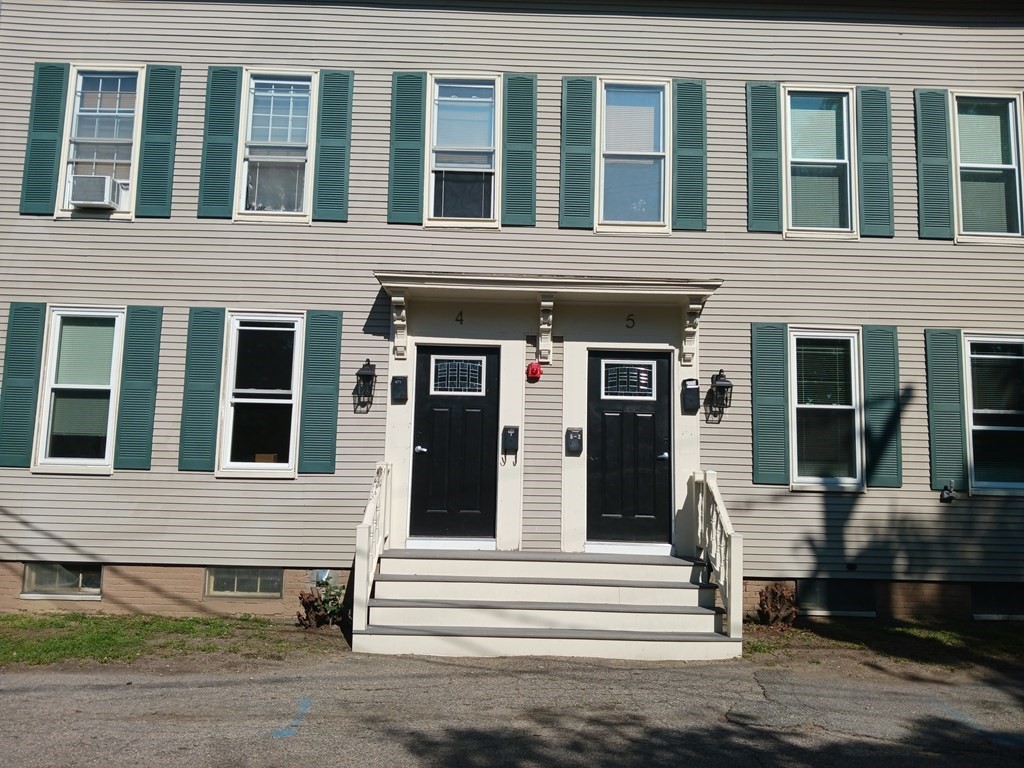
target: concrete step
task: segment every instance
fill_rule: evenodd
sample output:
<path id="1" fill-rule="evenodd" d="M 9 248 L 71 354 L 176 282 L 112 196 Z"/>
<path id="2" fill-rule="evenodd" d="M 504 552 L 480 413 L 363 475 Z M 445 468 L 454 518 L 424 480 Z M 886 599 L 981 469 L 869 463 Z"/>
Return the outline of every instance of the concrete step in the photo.
<path id="1" fill-rule="evenodd" d="M 690 606 L 715 607 L 715 587 L 684 582 L 676 583 L 597 579 L 555 579 L 524 576 L 514 577 L 482 576 L 418 576 L 402 574 L 379 574 L 375 580 L 375 596 L 384 599 L 405 599 L 490 600 L 547 603 L 565 602 L 604 605 L 653 605 L 677 607 Z"/>
<path id="2" fill-rule="evenodd" d="M 357 652 L 389 654 L 410 654 L 448 656 L 566 656 L 636 660 L 704 660 L 737 658 L 742 655 L 742 641 L 711 633 L 691 633 L 553 629 L 508 629 L 449 626 L 421 627 L 389 626 L 372 628 L 353 634 L 353 650 Z"/>

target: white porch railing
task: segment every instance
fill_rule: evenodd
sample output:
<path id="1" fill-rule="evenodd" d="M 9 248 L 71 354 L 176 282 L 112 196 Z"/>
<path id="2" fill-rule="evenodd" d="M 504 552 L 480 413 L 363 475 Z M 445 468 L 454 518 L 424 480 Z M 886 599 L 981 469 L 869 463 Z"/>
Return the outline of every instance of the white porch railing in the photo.
<path id="1" fill-rule="evenodd" d="M 718 585 L 726 613 L 724 626 L 727 636 L 735 638 L 742 638 L 743 598 L 743 539 L 733 528 L 717 484 L 717 473 L 713 471 L 698 471 L 693 474 L 693 481 L 697 519 L 697 545 L 699 554 L 711 566 L 713 579 Z"/>
<path id="2" fill-rule="evenodd" d="M 368 615 L 368 602 L 371 594 L 378 561 L 387 544 L 391 520 L 391 464 L 378 463 L 368 500 L 366 504 L 362 523 L 356 528 L 356 543 L 353 586 L 353 631 L 366 630 Z"/>

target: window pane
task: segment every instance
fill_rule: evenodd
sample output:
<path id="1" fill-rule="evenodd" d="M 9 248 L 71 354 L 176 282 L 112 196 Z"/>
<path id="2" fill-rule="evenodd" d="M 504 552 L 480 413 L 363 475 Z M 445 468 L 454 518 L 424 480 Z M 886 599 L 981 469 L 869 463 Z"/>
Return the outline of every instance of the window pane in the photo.
<path id="1" fill-rule="evenodd" d="M 452 101 L 439 100 L 437 104 L 435 146 L 440 147 L 465 148 L 489 148 L 494 146 L 494 113 L 493 88 L 488 98 Z"/>
<path id="2" fill-rule="evenodd" d="M 663 208 L 662 190 L 664 158 L 635 158 L 605 157 L 602 220 L 628 222 L 662 222 Z"/>
<path id="3" fill-rule="evenodd" d="M 241 568 L 237 570 L 236 591 L 243 593 L 255 593 L 259 591 L 259 578 L 256 569 L 248 568 Z"/>
<path id="4" fill-rule="evenodd" d="M 282 594 L 283 588 L 283 570 L 279 569 L 260 569 L 259 588 L 259 592 L 263 594 L 271 594 L 278 595 Z"/>
<path id="5" fill-rule="evenodd" d="M 971 378 L 973 406 L 976 409 L 1024 411 L 1024 357 L 971 358 Z M 972 353 L 977 350 L 972 345 Z"/>
<path id="6" fill-rule="evenodd" d="M 106 455 L 107 432 L 110 400 L 110 391 L 86 391 L 78 390 L 62 391 L 55 388 L 52 394 L 50 422 L 50 432 L 47 454 L 48 458 L 104 459 Z"/>
<path id="7" fill-rule="evenodd" d="M 308 116 L 311 87 L 309 80 L 253 80 L 251 100 L 250 141 L 280 143 L 306 143 L 308 135 Z"/>
<path id="8" fill-rule="evenodd" d="M 305 163 L 250 160 L 248 164 L 246 199 L 246 211 L 285 212 L 299 212 L 303 211 L 305 183 Z"/>
<path id="9" fill-rule="evenodd" d="M 432 392 L 437 393 L 470 394 L 484 394 L 484 360 L 477 358 L 464 359 L 446 358 L 434 358 L 432 373 Z"/>
<path id="10" fill-rule="evenodd" d="M 1001 233 L 1020 233 L 1017 175 L 1015 170 L 975 170 L 960 171 L 963 226 L 965 232 Z"/>
<path id="11" fill-rule="evenodd" d="M 492 219 L 493 182 L 493 172 L 434 171 L 434 193 L 433 218 Z"/>
<path id="12" fill-rule="evenodd" d="M 233 427 L 231 439 L 231 461 L 250 463 L 288 463 L 290 459 L 290 447 L 293 405 L 289 404 L 274 404 L 237 402 L 233 406 Z"/>
<path id="13" fill-rule="evenodd" d="M 217 592 L 234 592 L 236 581 L 236 569 L 232 568 L 217 568 L 213 569 L 213 582 L 212 591 Z"/>
<path id="14" fill-rule="evenodd" d="M 449 150 L 435 152 L 434 157 L 435 170 L 494 170 L 494 152 L 456 152 Z"/>
<path id="15" fill-rule="evenodd" d="M 1005 431 L 1001 430 L 975 430 L 972 435 L 973 441 L 974 476 L 977 482 L 1008 483 L 1024 483 L 1024 462 L 1021 457 L 1024 456 L 1024 430 Z"/>
<path id="16" fill-rule="evenodd" d="M 111 176 L 119 181 L 128 182 L 131 177 L 132 144 L 128 143 L 91 143 L 74 141 L 71 150 L 71 173 L 75 175 L 96 175 Z"/>
<path id="17" fill-rule="evenodd" d="M 848 167 L 844 165 L 792 165 L 791 187 L 792 227 L 850 229 L 850 213 Z"/>
<path id="18" fill-rule="evenodd" d="M 53 563 L 33 563 L 26 565 L 25 591 L 29 593 L 56 594 L 68 594 L 99 593 L 101 584 L 101 564 Z"/>
<path id="19" fill-rule="evenodd" d="M 292 374 L 294 355 L 294 329 L 276 330 L 249 328 L 242 328 L 238 330 L 237 343 L 237 355 L 234 390 L 278 390 L 290 392 L 292 387 Z"/>
<path id="20" fill-rule="evenodd" d="M 1002 165 L 1010 165 L 1014 163 L 1012 146 L 1013 126 L 1012 100 L 987 100 L 967 98 L 957 98 L 960 157 L 961 164 Z"/>
<path id="21" fill-rule="evenodd" d="M 55 382 L 62 385 L 110 385 L 115 325 L 115 317 L 63 317 L 61 321 Z"/>
<path id="22" fill-rule="evenodd" d="M 856 435 L 854 409 L 798 409 L 796 416 L 797 444 L 797 474 L 802 477 L 837 478 L 853 478 L 857 476 L 855 443 Z"/>
<path id="23" fill-rule="evenodd" d="M 797 403 L 801 405 L 853 405 L 851 373 L 851 349 L 849 340 L 833 339 L 798 338 L 796 342 L 797 370 Z"/>
<path id="24" fill-rule="evenodd" d="M 798 159 L 834 160 L 846 159 L 845 150 L 844 102 L 846 97 L 839 94 L 801 93 L 790 96 L 791 158 Z"/>
<path id="25" fill-rule="evenodd" d="M 604 147 L 606 152 L 663 152 L 663 109 L 664 89 L 658 86 L 608 85 L 605 88 L 605 142 Z"/>
<path id="26" fill-rule="evenodd" d="M 619 363 L 607 361 L 604 365 L 603 397 L 609 398 L 622 397 L 653 399 L 655 395 L 654 390 L 654 363 Z"/>
<path id="27" fill-rule="evenodd" d="M 212 593 L 263 595 L 281 595 L 283 582 L 283 569 L 275 568 L 244 567 L 240 568 L 228 567 L 210 567 L 208 571 L 208 591 Z"/>

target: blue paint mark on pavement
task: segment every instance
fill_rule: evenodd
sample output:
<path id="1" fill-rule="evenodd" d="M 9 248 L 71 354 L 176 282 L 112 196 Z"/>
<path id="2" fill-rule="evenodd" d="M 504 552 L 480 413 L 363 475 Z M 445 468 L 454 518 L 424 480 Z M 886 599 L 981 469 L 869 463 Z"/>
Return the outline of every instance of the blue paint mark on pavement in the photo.
<path id="1" fill-rule="evenodd" d="M 1013 736 L 994 733 L 988 730 L 967 716 L 946 704 L 938 700 L 939 707 L 960 722 L 990 741 L 1000 746 L 1018 749 L 1024 748 L 1024 739 L 1017 738 Z"/>
<path id="2" fill-rule="evenodd" d="M 305 718 L 311 707 L 312 702 L 310 697 L 303 697 L 299 702 L 298 711 L 297 715 L 287 727 L 272 731 L 272 737 L 276 739 L 281 738 L 285 738 L 297 735 L 298 729 L 303 723 Z"/>

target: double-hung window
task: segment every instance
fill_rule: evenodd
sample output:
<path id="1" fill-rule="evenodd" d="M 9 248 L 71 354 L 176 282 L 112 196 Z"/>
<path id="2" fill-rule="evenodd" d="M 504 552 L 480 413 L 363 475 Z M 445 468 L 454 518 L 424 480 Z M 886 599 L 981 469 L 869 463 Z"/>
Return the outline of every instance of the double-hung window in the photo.
<path id="1" fill-rule="evenodd" d="M 960 233 L 970 235 L 1018 235 L 1022 233 L 1020 138 L 1020 97 L 996 97 L 955 94 L 958 194 L 958 217 Z"/>
<path id="2" fill-rule="evenodd" d="M 670 167 L 666 136 L 670 135 L 668 100 L 668 83 L 620 82 L 601 80 L 600 85 L 600 138 L 598 228 L 668 228 L 668 193 Z"/>
<path id="3" fill-rule="evenodd" d="M 790 358 L 792 369 L 790 380 L 792 467 L 793 484 L 808 483 L 829 486 L 858 488 L 863 484 L 862 429 L 859 360 L 859 334 L 853 331 L 790 330 Z"/>
<path id="4" fill-rule="evenodd" d="M 225 416 L 221 436 L 221 469 L 229 474 L 233 470 L 254 470 L 291 476 L 295 472 L 301 384 L 301 358 L 304 318 L 300 313 L 229 313 L 228 342 L 222 412 Z"/>
<path id="5" fill-rule="evenodd" d="M 239 144 L 241 152 L 239 194 L 239 211 L 241 215 L 256 215 L 260 214 L 309 217 L 312 182 L 312 127 L 315 123 L 313 95 L 316 91 L 316 75 L 286 75 L 249 73 L 246 82 L 243 132 L 244 140 Z"/>
<path id="6" fill-rule="evenodd" d="M 971 488 L 1003 488 L 1024 489 L 1024 363 L 1024 337 L 966 337 L 967 366 L 969 385 L 966 389 L 968 408 L 969 437 L 968 444 L 971 473 Z"/>
<path id="7" fill-rule="evenodd" d="M 130 212 L 133 208 L 134 192 L 132 184 L 138 159 L 138 131 L 140 122 L 137 118 L 141 107 L 141 70 L 109 71 L 73 70 L 71 78 L 74 86 L 65 150 L 64 179 L 61 210 L 68 211 Z"/>
<path id="8" fill-rule="evenodd" d="M 430 78 L 431 110 L 429 137 L 427 200 L 428 222 L 497 222 L 499 206 L 499 154 L 497 150 L 497 128 L 500 124 L 500 78 L 495 76 L 483 78 L 462 78 L 434 76 Z"/>
<path id="9" fill-rule="evenodd" d="M 786 234 L 814 233 L 856 234 L 856 178 L 851 159 L 854 155 L 853 110 L 852 90 L 815 90 L 787 86 L 784 90 L 785 115 L 785 162 Z"/>
<path id="10" fill-rule="evenodd" d="M 36 464 L 39 468 L 94 467 L 100 471 L 110 471 L 113 462 L 114 430 L 119 388 L 125 312 L 121 309 L 53 308 L 50 313 L 43 386 L 40 406 L 41 416 L 36 452 Z"/>

